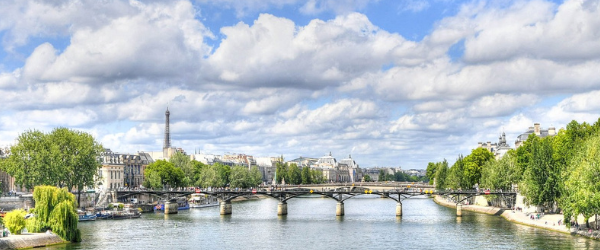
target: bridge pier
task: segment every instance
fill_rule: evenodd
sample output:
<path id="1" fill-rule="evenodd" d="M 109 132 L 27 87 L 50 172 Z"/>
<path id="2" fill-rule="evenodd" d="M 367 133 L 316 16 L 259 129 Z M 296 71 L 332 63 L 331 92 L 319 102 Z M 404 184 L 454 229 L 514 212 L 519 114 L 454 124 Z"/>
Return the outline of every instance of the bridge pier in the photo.
<path id="1" fill-rule="evenodd" d="M 277 211 L 277 215 L 279 216 L 283 216 L 287 215 L 287 203 L 284 201 L 278 203 Z"/>
<path id="2" fill-rule="evenodd" d="M 231 201 L 221 201 L 220 204 L 220 215 L 228 215 L 232 214 L 232 206 Z"/>
<path id="3" fill-rule="evenodd" d="M 456 209 L 457 209 L 456 211 L 457 217 L 462 217 L 462 204 L 457 204 Z"/>
<path id="4" fill-rule="evenodd" d="M 398 202 L 396 208 L 396 216 L 398 217 L 402 217 L 402 203 Z"/>
<path id="5" fill-rule="evenodd" d="M 342 202 L 338 202 L 336 206 L 336 216 L 344 216 L 344 203 Z"/>
<path id="6" fill-rule="evenodd" d="M 168 201 L 164 203 L 164 213 L 165 215 L 170 214 L 177 214 L 178 212 L 178 206 L 177 202 L 174 202 Z"/>

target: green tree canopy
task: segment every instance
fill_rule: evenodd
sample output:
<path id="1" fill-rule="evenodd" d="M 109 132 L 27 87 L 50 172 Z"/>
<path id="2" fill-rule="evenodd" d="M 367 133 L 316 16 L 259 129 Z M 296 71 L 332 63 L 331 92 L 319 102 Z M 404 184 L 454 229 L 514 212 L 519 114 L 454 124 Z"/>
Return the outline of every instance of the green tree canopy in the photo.
<path id="1" fill-rule="evenodd" d="M 563 210 L 565 222 L 569 222 L 571 218 L 582 214 L 587 222 L 592 215 L 600 213 L 600 175 L 597 173 L 600 173 L 600 135 L 595 135 L 586 141 L 575 155 L 568 167 L 571 171 L 565 182 L 564 197 L 561 197 L 561 206 Z"/>
<path id="2" fill-rule="evenodd" d="M 289 165 L 288 172 L 288 179 L 286 179 L 286 183 L 293 184 L 293 185 L 300 184 L 301 182 L 301 172 L 297 164 L 293 163 Z"/>
<path id="3" fill-rule="evenodd" d="M 195 171 L 194 166 L 189 156 L 184 154 L 180 152 L 176 152 L 169 160 L 175 167 L 180 169 L 184 172 L 184 177 L 181 181 L 182 185 L 185 186 L 189 186 L 189 185 L 194 183 L 195 178 Z"/>
<path id="4" fill-rule="evenodd" d="M 144 186 L 148 187 L 157 188 L 161 188 L 166 186 L 175 187 L 184 187 L 183 178 L 184 180 L 184 173 L 180 168 L 176 168 L 172 163 L 164 160 L 158 160 L 151 164 L 146 167 L 144 174 L 145 179 L 144 182 Z M 159 177 L 160 181 L 159 185 L 157 181 Z"/>
<path id="5" fill-rule="evenodd" d="M 15 178 L 16 183 L 28 189 L 32 189 L 38 185 L 51 185 L 61 187 L 65 187 L 70 191 L 74 188 L 80 193 L 85 187 L 94 185 L 94 180 L 101 166 L 98 157 L 104 148 L 88 133 L 64 128 L 55 128 L 48 135 L 36 130 L 27 131 L 19 135 L 17 139 L 18 143 L 11 147 L 11 155 L 2 163 L 1 168 Z"/>
<path id="6" fill-rule="evenodd" d="M 436 172 L 438 168 L 439 167 L 435 164 L 437 163 L 429 162 L 427 167 L 426 170 L 426 175 L 429 179 L 429 184 L 433 184 L 436 176 Z"/>
<path id="7" fill-rule="evenodd" d="M 447 187 L 447 181 L 449 169 L 448 168 L 448 163 L 446 159 L 443 160 L 445 161 L 436 163 L 435 165 L 437 169 L 435 171 L 435 177 L 436 188 L 439 189 L 443 189 Z"/>
<path id="8" fill-rule="evenodd" d="M 481 173 L 484 165 L 489 161 L 494 159 L 493 153 L 484 148 L 477 148 L 472 150 L 471 154 L 464 158 L 464 184 L 466 188 L 472 188 L 476 184 L 481 183 Z"/>

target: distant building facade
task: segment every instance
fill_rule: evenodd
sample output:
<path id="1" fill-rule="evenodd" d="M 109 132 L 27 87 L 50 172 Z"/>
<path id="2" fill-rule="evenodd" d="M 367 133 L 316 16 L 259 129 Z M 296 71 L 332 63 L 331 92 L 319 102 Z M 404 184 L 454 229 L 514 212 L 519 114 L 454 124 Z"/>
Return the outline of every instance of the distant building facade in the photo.
<path id="1" fill-rule="evenodd" d="M 541 128 L 540 123 L 534 123 L 534 127 L 529 127 L 527 131 L 522 134 L 518 136 L 515 142 L 515 147 L 517 148 L 521 146 L 527 139 L 530 134 L 534 134 L 539 137 L 542 138 L 549 136 L 553 136 L 556 135 L 557 131 L 556 131 L 555 127 L 550 127 L 546 129 Z"/>
<path id="2" fill-rule="evenodd" d="M 110 149 L 106 149 L 103 153 L 102 151 L 100 158 L 102 166 L 99 170 L 97 180 L 96 179 L 97 187 L 95 188 L 104 189 L 135 188 L 142 187 L 144 180 L 144 173 L 147 166 L 154 162 L 149 153 L 140 152 L 137 154 L 124 154 L 112 152 Z"/>
<path id="3" fill-rule="evenodd" d="M 484 148 L 486 149 L 493 154 L 496 159 L 500 159 L 512 148 L 507 144 L 506 137 L 505 133 L 503 132 L 499 138 L 499 139 L 498 143 L 492 143 L 488 141 L 485 145 L 481 142 L 478 143 L 478 147 L 476 148 Z"/>

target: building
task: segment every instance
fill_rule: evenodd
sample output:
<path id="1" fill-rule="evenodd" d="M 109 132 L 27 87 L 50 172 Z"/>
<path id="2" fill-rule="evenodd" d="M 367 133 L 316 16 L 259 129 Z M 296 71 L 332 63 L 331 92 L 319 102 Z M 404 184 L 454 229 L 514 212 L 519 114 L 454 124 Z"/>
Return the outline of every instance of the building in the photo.
<path id="1" fill-rule="evenodd" d="M 153 161 L 149 154 L 141 152 L 139 152 L 136 155 L 128 154 L 123 155 L 124 171 L 124 187 L 137 188 L 142 187 L 144 180 L 144 172 L 147 166 L 153 162 Z"/>
<path id="2" fill-rule="evenodd" d="M 137 188 L 142 187 L 144 180 L 144 172 L 147 166 L 153 162 L 150 154 L 142 152 L 138 152 L 138 154 L 124 154 L 112 152 L 110 149 L 105 149 L 100 158 L 102 166 L 98 171 L 97 184 L 97 189 Z"/>
<path id="3" fill-rule="evenodd" d="M 362 173 L 360 170 L 359 165 L 351 158 L 350 154 L 348 158 L 338 162 L 336 158 L 334 158 L 330 152 L 329 154 L 319 158 L 316 163 L 316 165 L 312 165 L 313 168 L 321 170 L 323 174 L 325 181 L 330 182 L 355 182 L 362 181 Z"/>
<path id="4" fill-rule="evenodd" d="M 343 159 L 341 160 L 338 165 L 339 166 L 341 170 L 347 170 L 350 180 L 348 181 L 353 182 L 357 182 L 362 180 L 362 174 L 360 170 L 359 165 L 352 158 L 350 154 L 347 159 Z"/>
<path id="5" fill-rule="evenodd" d="M 329 154 L 318 159 L 317 163 L 317 167 L 325 169 L 329 168 L 333 168 L 337 167 L 337 161 L 332 155 L 330 151 Z"/>
<path id="6" fill-rule="evenodd" d="M 285 162 L 291 164 L 295 164 L 299 167 L 301 168 L 305 167 L 309 167 L 317 165 L 317 162 L 320 160 L 316 158 L 313 158 L 305 157 L 299 156 L 301 157 Z"/>
<path id="7" fill-rule="evenodd" d="M 481 142 L 479 142 L 477 148 L 484 148 L 491 152 L 494 156 L 496 159 L 500 159 L 512 148 L 507 144 L 506 137 L 505 133 L 503 132 L 499 138 L 499 139 L 498 143 L 492 143 L 488 141 L 486 145 Z"/>
<path id="8" fill-rule="evenodd" d="M 515 142 L 515 148 L 517 148 L 521 146 L 527 139 L 530 134 L 534 134 L 541 138 L 543 138 L 549 136 L 553 136 L 557 134 L 555 127 L 550 127 L 547 129 L 543 129 L 540 127 L 540 123 L 534 123 L 534 127 L 529 127 L 527 131 L 517 137 L 517 139 Z"/>
<path id="9" fill-rule="evenodd" d="M 276 171 L 276 166 L 277 162 L 281 162 L 282 158 L 280 157 L 255 157 L 257 166 L 263 177 L 263 183 L 268 184 L 272 184 Z"/>
<path id="10" fill-rule="evenodd" d="M 124 187 L 124 166 L 123 159 L 120 154 L 110 151 L 110 148 L 101 153 L 101 162 L 102 166 L 98 171 L 98 175 L 96 181 L 97 186 L 96 189 L 102 190 L 106 189 L 110 190 L 119 188 Z"/>

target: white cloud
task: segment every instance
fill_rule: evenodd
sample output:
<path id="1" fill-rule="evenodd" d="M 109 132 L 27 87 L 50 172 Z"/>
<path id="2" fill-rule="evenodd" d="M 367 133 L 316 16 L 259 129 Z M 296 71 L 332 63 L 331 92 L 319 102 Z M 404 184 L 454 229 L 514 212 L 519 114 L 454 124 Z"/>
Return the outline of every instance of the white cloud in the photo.
<path id="1" fill-rule="evenodd" d="M 132 6 L 134 13 L 107 21 L 104 25 L 92 28 L 79 28 L 72 33 L 70 45 L 62 52 L 56 50 L 50 43 L 41 44 L 28 59 L 25 67 L 24 74 L 27 79 L 46 81 L 107 82 L 121 79 L 155 78 L 195 78 L 194 74 L 202 57 L 208 54 L 209 48 L 203 44 L 203 38 L 211 35 L 201 23 L 194 19 L 194 11 L 192 5 L 188 2 L 178 2 L 172 5 L 166 5 L 158 3 L 150 4 L 144 4 L 132 1 Z"/>
<path id="2" fill-rule="evenodd" d="M 406 1 L 401 1 L 401 3 L 399 7 L 399 12 L 405 12 L 407 11 L 417 13 L 415 12 L 420 12 L 429 8 L 430 7 L 430 3 L 426 0 L 404 0 Z"/>
<path id="3" fill-rule="evenodd" d="M 574 95 L 561 101 L 557 106 L 561 108 L 562 110 L 570 112 L 598 112 L 600 109 L 600 90 L 595 90 L 597 91 L 592 91 L 587 93 Z"/>
<path id="4" fill-rule="evenodd" d="M 291 20 L 262 13 L 252 26 L 240 22 L 234 26 L 221 28 L 221 31 L 226 37 L 208 60 L 205 73 L 213 81 L 222 81 L 233 84 L 247 86 L 264 86 L 306 88 L 323 88 L 347 80 L 364 72 L 377 70 L 384 64 L 391 62 L 391 51 L 407 42 L 401 36 L 383 31 L 371 24 L 365 15 L 353 13 L 327 21 L 315 19 L 305 26 L 297 27 Z"/>

